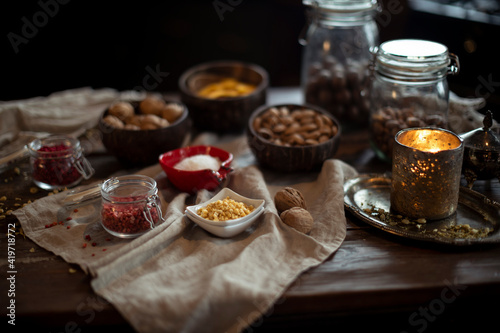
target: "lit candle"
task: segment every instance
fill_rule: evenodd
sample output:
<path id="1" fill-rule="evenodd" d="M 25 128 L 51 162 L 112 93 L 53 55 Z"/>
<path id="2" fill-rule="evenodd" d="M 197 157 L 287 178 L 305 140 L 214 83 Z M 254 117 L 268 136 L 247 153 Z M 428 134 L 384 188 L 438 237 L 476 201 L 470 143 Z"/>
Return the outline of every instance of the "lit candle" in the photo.
<path id="1" fill-rule="evenodd" d="M 396 134 L 392 162 L 391 209 L 407 218 L 435 220 L 445 218 L 455 213 L 457 208 L 464 146 L 461 138 L 448 130 L 433 128 L 412 128 L 403 130 Z"/>

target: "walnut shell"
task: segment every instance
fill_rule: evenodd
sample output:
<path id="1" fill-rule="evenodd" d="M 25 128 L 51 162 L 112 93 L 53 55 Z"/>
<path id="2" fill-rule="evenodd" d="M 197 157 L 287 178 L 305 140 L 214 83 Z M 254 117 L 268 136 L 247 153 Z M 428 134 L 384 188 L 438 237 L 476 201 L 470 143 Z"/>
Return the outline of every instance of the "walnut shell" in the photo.
<path id="1" fill-rule="evenodd" d="M 108 113 L 111 115 L 118 117 L 122 121 L 129 117 L 133 116 L 134 114 L 134 108 L 130 103 L 121 101 L 113 104 L 109 107 L 109 109 Z"/>
<path id="2" fill-rule="evenodd" d="M 141 127 L 142 122 L 145 116 L 146 115 L 133 115 L 135 116 L 128 117 L 125 121 L 126 124 L 134 125 L 138 127 Z"/>
<path id="3" fill-rule="evenodd" d="M 103 122 L 104 122 L 110 126 L 117 128 L 122 128 L 124 127 L 124 123 L 117 117 L 113 115 L 107 115 L 107 116 L 103 118 Z"/>
<path id="4" fill-rule="evenodd" d="M 304 198 L 301 192 L 291 187 L 286 187 L 280 190 L 275 194 L 274 201 L 279 214 L 293 207 L 300 207 L 304 209 L 307 209 L 306 203 Z"/>
<path id="5" fill-rule="evenodd" d="M 174 103 L 167 103 L 161 112 L 161 117 L 167 120 L 171 123 L 175 122 L 182 114 L 184 111 L 183 107 L 181 105 Z"/>
<path id="6" fill-rule="evenodd" d="M 147 114 L 146 116 L 145 114 L 141 120 L 141 129 L 156 129 L 169 126 L 169 122 L 165 119 L 160 117 L 153 114 Z"/>
<path id="7" fill-rule="evenodd" d="M 312 229 L 314 221 L 312 215 L 306 209 L 299 207 L 293 207 L 281 213 L 280 217 L 283 222 L 293 228 L 307 235 Z"/>
<path id="8" fill-rule="evenodd" d="M 138 126 L 133 124 L 125 124 L 125 127 L 124 125 L 123 129 L 130 130 L 138 130 L 142 129 Z"/>
<path id="9" fill-rule="evenodd" d="M 159 98 L 151 96 L 147 97 L 140 102 L 139 107 L 140 112 L 144 114 L 149 114 L 160 115 L 162 110 L 165 106 L 165 102 Z"/>

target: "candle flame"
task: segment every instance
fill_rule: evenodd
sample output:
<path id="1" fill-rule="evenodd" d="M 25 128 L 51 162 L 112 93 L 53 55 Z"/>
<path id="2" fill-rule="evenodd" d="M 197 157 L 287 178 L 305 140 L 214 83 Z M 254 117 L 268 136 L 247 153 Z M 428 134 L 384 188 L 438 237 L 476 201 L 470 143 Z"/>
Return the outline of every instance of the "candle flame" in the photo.
<path id="1" fill-rule="evenodd" d="M 323 43 L 323 50 L 326 54 L 327 53 L 330 51 L 330 47 L 331 47 L 330 41 L 326 40 Z"/>
<path id="2" fill-rule="evenodd" d="M 412 148 L 417 149 L 424 152 L 432 153 L 436 153 L 447 150 L 456 148 L 460 145 L 460 141 L 449 134 L 438 130 L 430 129 L 420 129 L 408 132 L 400 138 L 400 143 Z"/>

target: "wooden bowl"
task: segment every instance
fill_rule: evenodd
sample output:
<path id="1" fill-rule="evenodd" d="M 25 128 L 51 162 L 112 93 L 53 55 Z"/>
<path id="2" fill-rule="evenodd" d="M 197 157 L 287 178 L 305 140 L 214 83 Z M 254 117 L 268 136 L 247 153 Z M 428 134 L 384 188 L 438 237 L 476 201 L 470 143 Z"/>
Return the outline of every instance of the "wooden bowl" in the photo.
<path id="1" fill-rule="evenodd" d="M 188 107 L 194 125 L 197 129 L 217 132 L 222 133 L 231 133 L 243 132 L 245 128 L 250 115 L 256 108 L 266 103 L 267 93 L 269 82 L 268 75 L 266 71 L 258 65 L 235 61 L 219 61 L 201 64 L 193 67 L 182 74 L 178 83 L 182 102 Z M 214 99 L 199 96 L 197 92 L 206 85 L 219 81 L 225 78 L 233 78 L 239 81 L 257 86 L 254 91 L 246 96 L 232 97 L 226 97 Z"/>
<path id="2" fill-rule="evenodd" d="M 166 127 L 150 130 L 135 130 L 121 129 L 109 126 L 102 119 L 108 115 L 109 108 L 104 111 L 99 121 L 99 127 L 103 144 L 108 151 L 112 154 L 123 164 L 129 166 L 145 166 L 158 163 L 159 156 L 166 151 L 172 150 L 182 146 L 187 136 L 190 132 L 192 124 L 187 107 L 181 103 L 167 100 L 164 101 L 168 103 L 178 103 L 185 109 L 180 118 Z M 134 106 L 136 115 L 139 113 L 138 108 L 140 101 L 128 101 Z"/>
<path id="3" fill-rule="evenodd" d="M 247 140 L 252 152 L 261 166 L 273 170 L 283 172 L 295 172 L 310 171 L 321 168 L 324 161 L 333 157 L 338 149 L 341 135 L 341 127 L 339 122 L 336 118 L 326 111 L 318 107 L 310 105 L 280 104 L 281 105 L 262 106 L 253 112 L 247 124 Z M 286 107 L 290 110 L 301 109 L 311 109 L 324 115 L 331 119 L 337 128 L 337 133 L 326 141 L 318 144 L 301 146 L 287 146 L 273 143 L 255 131 L 253 126 L 255 118 L 272 107 Z"/>

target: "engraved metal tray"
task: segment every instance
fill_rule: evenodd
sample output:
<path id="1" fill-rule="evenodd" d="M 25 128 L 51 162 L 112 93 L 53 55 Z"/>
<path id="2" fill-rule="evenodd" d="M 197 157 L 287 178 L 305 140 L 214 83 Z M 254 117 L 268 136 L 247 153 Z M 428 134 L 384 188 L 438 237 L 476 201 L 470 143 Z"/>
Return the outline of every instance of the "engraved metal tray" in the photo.
<path id="1" fill-rule="evenodd" d="M 403 218 L 390 211 L 390 192 L 391 180 L 390 175 L 374 174 L 367 174 L 347 180 L 344 185 L 344 202 L 345 208 L 366 223 L 389 233 L 412 239 L 437 243 L 463 246 L 463 245 L 500 243 L 500 203 L 496 202 L 477 192 L 464 187 L 460 188 L 458 209 L 456 213 L 449 217 L 444 219 L 422 223 L 406 220 L 402 222 Z M 465 237 L 444 231 L 461 226 L 469 225 L 471 229 L 483 231 L 487 228 L 491 231 L 482 237 L 470 233 Z"/>

